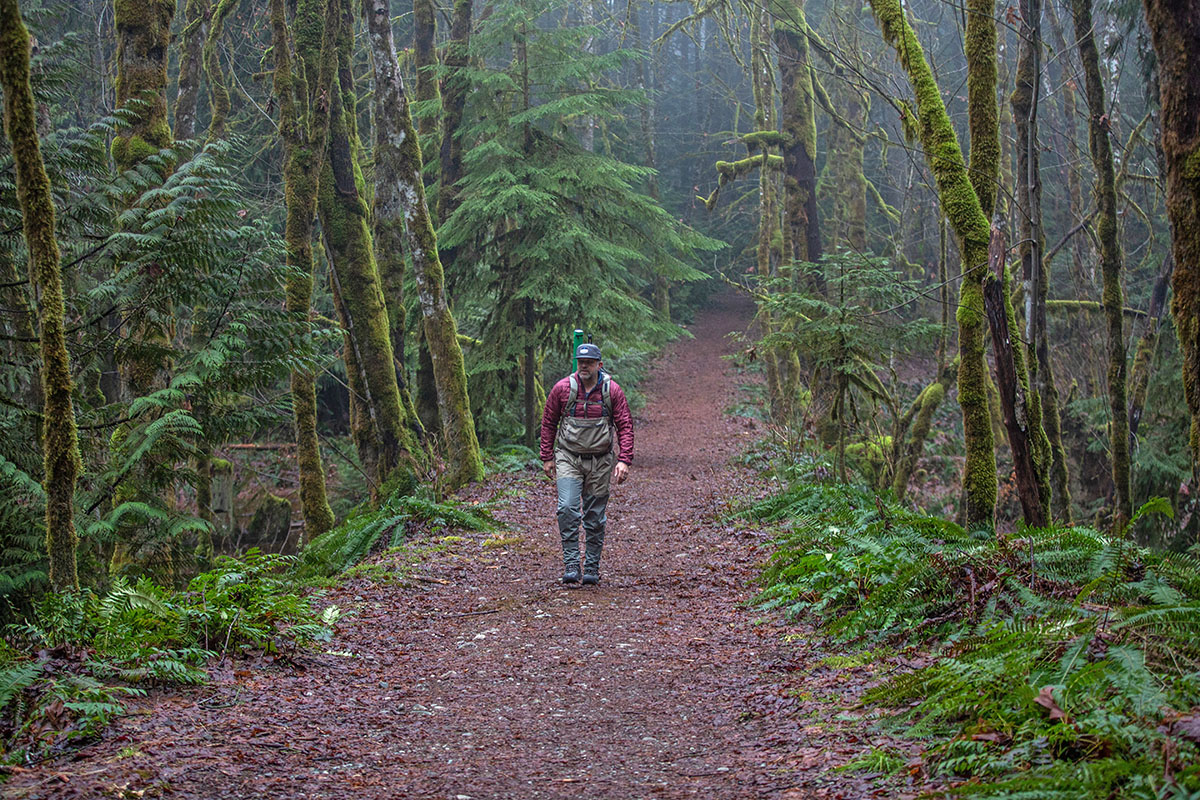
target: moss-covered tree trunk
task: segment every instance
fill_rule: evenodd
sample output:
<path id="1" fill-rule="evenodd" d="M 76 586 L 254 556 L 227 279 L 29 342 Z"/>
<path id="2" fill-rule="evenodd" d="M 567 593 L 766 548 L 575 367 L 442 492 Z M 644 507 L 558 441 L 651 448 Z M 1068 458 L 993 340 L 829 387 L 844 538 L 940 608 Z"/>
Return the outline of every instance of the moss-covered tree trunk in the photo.
<path id="1" fill-rule="evenodd" d="M 425 440 L 425 431 L 414 405 L 404 364 L 407 324 L 404 296 L 404 275 L 406 270 L 404 240 L 405 220 L 403 214 L 405 203 L 398 195 L 400 184 L 392 170 L 397 162 L 396 141 L 401 131 L 388 100 L 392 92 L 378 90 L 399 80 L 399 66 L 392 36 L 389 0 L 365 0 L 364 10 L 371 42 L 371 62 L 376 90 L 373 94 L 374 120 L 374 186 L 372 214 L 372 237 L 382 287 L 388 308 L 389 332 L 395 358 L 397 378 L 407 422 L 418 440 Z M 392 53 L 392 59 L 383 62 L 384 53 Z"/>
<path id="2" fill-rule="evenodd" d="M 449 41 L 446 47 L 444 61 L 444 76 L 440 87 L 443 104 L 440 133 L 439 172 L 437 215 L 439 222 L 448 219 L 458 205 L 458 182 L 462 177 L 462 143 L 459 135 L 467 96 L 471 88 L 468 72 L 470 39 L 472 20 L 473 0 L 455 0 Z"/>
<path id="3" fill-rule="evenodd" d="M 784 224 L 792 249 L 784 255 L 793 262 L 818 262 L 821 255 L 821 240 L 818 222 L 816 187 L 816 128 L 812 69 L 809 60 L 805 20 L 802 7 L 796 0 L 771 0 L 770 12 L 774 20 L 774 39 L 779 51 L 781 108 L 780 119 L 784 142 L 782 153 L 784 165 Z M 816 289 L 824 294 L 823 281 L 818 277 Z"/>
<path id="4" fill-rule="evenodd" d="M 125 107 L 130 100 L 139 100 L 141 104 L 132 123 L 118 131 L 111 148 L 118 168 L 129 169 L 172 142 L 172 134 L 167 119 L 166 95 L 168 52 L 171 22 L 176 8 L 173 0 L 114 0 L 114 22 L 117 34 L 116 75 L 115 89 L 117 107 Z"/>
<path id="5" fill-rule="evenodd" d="M 958 242 L 963 274 L 958 310 L 960 360 L 958 380 L 959 402 L 963 412 L 966 455 L 963 479 L 965 502 L 964 520 L 972 527 L 992 527 L 997 491 L 996 462 L 987 393 L 987 367 L 984 357 L 982 280 L 986 272 L 990 224 L 971 181 L 976 173 L 995 175 L 995 165 L 987 170 L 984 156 L 976 152 L 970 175 L 932 72 L 899 0 L 871 0 L 871 6 L 885 40 L 894 48 L 914 90 L 916 109 L 907 122 L 917 133 L 936 184 L 940 203 Z M 994 192 L 995 179 L 982 183 Z"/>
<path id="6" fill-rule="evenodd" d="M 0 0 L 0 82 L 4 96 L 5 128 L 12 147 L 18 197 L 30 263 L 28 274 L 36 290 L 41 356 L 44 473 L 43 482 L 46 498 L 46 538 L 50 585 L 56 592 L 78 589 L 77 554 L 78 539 L 74 525 L 74 493 L 80 466 L 80 456 L 72 398 L 72 375 L 64 324 L 65 310 L 60 256 L 55 234 L 55 209 L 39 146 L 36 111 L 30 84 L 30 37 L 21 17 L 17 0 Z"/>
<path id="7" fill-rule="evenodd" d="M 182 35 L 183 42 L 180 48 L 180 60 L 178 84 L 174 114 L 175 137 L 181 140 L 192 139 L 195 135 L 201 82 L 203 73 L 203 58 L 211 11 L 211 0 L 186 0 L 184 11 L 185 20 Z"/>
<path id="8" fill-rule="evenodd" d="M 1200 472 L 1200 18 L 1192 0 L 1143 0 L 1154 47 L 1158 58 L 1162 140 L 1167 186 L 1166 206 L 1172 229 L 1172 249 L 1176 265 L 1172 285 L 1174 291 L 1171 307 L 1183 357 L 1183 378 L 1186 401 L 1191 415 L 1190 442 L 1193 473 Z"/>
<path id="9" fill-rule="evenodd" d="M 1136 348 L 1130 373 L 1129 385 L 1130 401 L 1129 416 L 1130 449 L 1134 449 L 1146 400 L 1153 362 L 1158 347 L 1160 322 L 1166 307 L 1167 292 L 1175 266 L 1173 254 L 1167 253 L 1153 289 L 1144 330 Z"/>
<path id="10" fill-rule="evenodd" d="M 274 89 L 279 108 L 279 130 L 284 152 L 285 214 L 285 237 L 288 266 L 293 270 L 286 284 L 286 309 L 297 321 L 310 318 L 313 287 L 313 223 L 316 213 L 318 182 L 323 163 L 329 122 L 329 103 L 310 103 L 310 87 L 292 57 L 293 46 L 286 21 L 285 0 L 271 0 L 270 11 L 275 66 Z M 307 539 L 330 530 L 336 521 L 327 499 L 324 469 L 317 433 L 315 376 L 309 369 L 293 370 L 290 376 L 302 511 Z M 333 76 L 333 37 L 337 31 L 338 14 L 330 11 L 331 1 L 304 3 L 297 11 L 317 17 L 304 23 L 324 26 L 325 34 L 317 61 L 317 74 L 313 75 L 314 95 L 329 97 Z"/>
<path id="11" fill-rule="evenodd" d="M 751 43 L 751 82 L 755 106 L 755 123 L 757 132 L 774 130 L 777 121 L 770 59 L 768 55 L 769 40 L 764 34 L 769 23 L 764 5 L 753 4 L 750 23 Z M 756 271 L 760 278 L 766 279 L 774 274 L 774 245 L 779 226 L 777 207 L 777 180 L 768 167 L 771 159 L 769 139 L 747 141 L 751 157 L 755 156 L 755 148 L 761 148 L 759 223 L 756 256 Z M 788 419 L 794 398 L 788 396 L 780 367 L 781 359 L 780 354 L 768 348 L 762 355 L 767 383 L 769 412 L 774 421 L 783 422 Z M 775 324 L 768 309 L 760 308 L 759 317 L 764 335 L 772 333 Z"/>
<path id="12" fill-rule="evenodd" d="M 358 161 L 358 144 L 355 117 L 355 90 L 351 62 L 353 42 L 353 16 L 348 0 L 338 0 L 340 17 L 336 48 L 337 76 L 329 96 L 330 118 L 326 160 L 318 184 L 318 208 L 326 250 L 330 259 L 336 304 L 345 334 L 345 355 L 354 411 L 355 440 L 364 464 L 372 465 L 373 495 L 386 491 L 389 478 L 399 467 L 411 472 L 420 465 L 423 452 L 407 420 L 397 379 L 389 327 L 390 321 L 376 263 L 362 173 Z M 306 31 L 302 37 L 298 28 L 297 43 L 307 64 L 311 65 L 319 53 L 320 31 Z M 305 70 L 310 76 L 318 71 L 309 65 Z M 325 102 L 319 95 L 313 103 Z"/>
<path id="13" fill-rule="evenodd" d="M 1014 183 L 1019 253 L 1026 290 L 1027 326 L 1026 344 L 1029 350 L 1029 382 L 1038 394 L 1040 420 L 1049 450 L 1044 459 L 1039 452 L 1038 470 L 1049 482 L 1053 515 L 1068 524 L 1071 520 L 1069 483 L 1065 449 L 1062 441 L 1058 393 L 1054 378 L 1046 320 L 1046 305 L 1049 287 L 1048 265 L 1044 258 L 1044 238 L 1042 222 L 1038 121 L 1041 69 L 1041 0 L 1021 0 L 1019 34 L 1020 40 L 1016 79 L 1011 104 L 1016 134 L 1016 174 Z"/>
<path id="14" fill-rule="evenodd" d="M 436 100 L 438 96 L 437 53 L 435 46 L 436 32 L 436 5 L 434 0 L 413 0 L 414 64 L 416 75 L 415 99 L 419 102 Z M 434 133 L 439 125 L 437 115 L 425 115 L 418 123 L 418 133 L 423 137 Z"/>
<path id="15" fill-rule="evenodd" d="M 1088 109 L 1089 148 L 1096 176 L 1094 191 L 1097 213 L 1097 237 L 1099 241 L 1102 278 L 1102 298 L 1107 324 L 1109 427 L 1109 439 L 1116 504 L 1114 528 L 1121 531 L 1132 516 L 1128 422 L 1126 358 L 1123 324 L 1123 292 L 1121 282 L 1123 256 L 1119 241 L 1119 226 L 1114 165 L 1102 75 L 1094 33 L 1091 0 L 1072 0 L 1071 8 L 1083 72 Z"/>
<path id="16" fill-rule="evenodd" d="M 424 193 L 420 144 L 414 127 L 402 77 L 397 69 L 378 72 L 378 64 L 397 64 L 387 11 L 387 0 L 371 0 L 372 12 L 369 16 L 373 61 L 376 65 L 377 125 L 389 125 L 386 150 L 376 150 L 376 170 L 386 169 L 395 182 L 386 213 L 403 222 L 404 244 L 409 254 L 423 317 L 423 328 L 430 352 L 444 437 L 446 442 L 447 483 L 452 489 L 483 477 L 482 462 L 468 396 L 463 358 L 457 335 L 457 328 L 445 297 L 442 269 L 432 220 Z M 382 208 L 383 199 L 377 198 L 377 210 Z"/>
<path id="17" fill-rule="evenodd" d="M 240 0 L 218 0 L 211 12 L 211 19 L 203 50 L 205 77 L 208 85 L 211 117 L 206 139 L 210 142 L 226 138 L 228 117 L 231 107 L 231 99 L 220 58 L 220 44 L 224 31 L 225 21 L 236 8 Z"/>

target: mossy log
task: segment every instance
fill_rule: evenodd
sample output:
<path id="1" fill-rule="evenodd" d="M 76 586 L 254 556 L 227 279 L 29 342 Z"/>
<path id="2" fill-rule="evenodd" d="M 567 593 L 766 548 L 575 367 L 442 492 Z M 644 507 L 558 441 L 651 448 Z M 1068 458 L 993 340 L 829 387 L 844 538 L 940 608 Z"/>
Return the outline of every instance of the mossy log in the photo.
<path id="1" fill-rule="evenodd" d="M 1153 45 L 1158 58 L 1162 140 L 1162 147 L 1166 168 L 1166 207 L 1172 230 L 1172 247 L 1175 263 L 1171 308 L 1183 358 L 1183 381 L 1186 401 L 1191 415 L 1190 444 L 1194 480 L 1200 480 L 1200 311 L 1200 22 L 1193 0 L 1143 0 Z"/>
<path id="2" fill-rule="evenodd" d="M 711 211 L 715 208 L 722 189 L 729 183 L 761 169 L 765 165 L 769 172 L 782 172 L 784 164 L 783 157 L 765 152 L 735 161 L 718 160 L 713 166 L 718 175 L 718 185 L 707 198 L 699 197 L 704 203 L 707 210 Z"/>
<path id="3" fill-rule="evenodd" d="M 292 268 L 287 280 L 285 306 L 292 318 L 307 321 L 312 313 L 313 275 L 313 221 L 316 213 L 318 183 L 324 160 L 329 123 L 329 103 L 311 101 L 314 97 L 329 96 L 334 72 L 334 43 L 339 17 L 331 1 L 301 3 L 296 14 L 311 14 L 317 19 L 304 22 L 320 24 L 326 31 L 317 59 L 312 91 L 291 60 L 292 44 L 287 28 L 285 0 L 271 0 L 270 9 L 275 63 L 274 90 L 279 108 L 279 130 L 284 152 L 285 234 L 287 264 Z M 309 369 L 296 369 L 290 376 L 302 512 L 305 524 L 302 540 L 320 535 L 334 527 L 335 518 L 328 502 L 323 462 L 317 432 L 315 376 Z"/>
<path id="4" fill-rule="evenodd" d="M 934 416 L 944 399 L 948 388 L 956 378 L 957 363 L 953 362 L 942 370 L 934 382 L 925 387 L 915 400 L 905 416 L 907 421 L 903 424 L 898 435 L 893 438 L 895 468 L 892 483 L 893 492 L 898 500 L 903 500 L 906 495 L 913 472 L 922 454 L 932 426 Z"/>
<path id="5" fill-rule="evenodd" d="M 916 100 L 916 113 L 907 120 L 908 127 L 917 133 L 937 187 L 940 204 L 958 242 L 963 266 L 957 317 L 959 329 L 960 362 L 958 380 L 958 397 L 963 414 L 966 455 L 963 478 L 966 522 L 971 527 L 992 527 L 998 487 L 994 443 L 987 397 L 987 369 L 984 357 L 984 315 L 982 283 L 986 268 L 990 226 L 972 183 L 952 124 L 942 100 L 941 93 L 918 40 L 899 0 L 871 0 L 871 6 L 884 38 L 893 48 L 913 87 Z M 986 165 L 974 163 L 972 173 Z"/>
<path id="6" fill-rule="evenodd" d="M 78 589 L 77 554 L 78 539 L 74 524 L 74 494 L 80 467 L 80 455 L 72 397 L 73 380 L 64 324 L 65 311 L 60 253 L 55 236 L 56 212 L 40 149 L 35 105 L 30 85 L 30 36 L 22 20 L 17 0 L 0 0 L 0 85 L 3 89 L 5 129 L 12 146 L 18 200 L 30 263 L 28 273 L 38 299 L 38 317 L 43 405 L 43 482 L 46 498 L 46 543 L 51 588 L 59 592 Z"/>

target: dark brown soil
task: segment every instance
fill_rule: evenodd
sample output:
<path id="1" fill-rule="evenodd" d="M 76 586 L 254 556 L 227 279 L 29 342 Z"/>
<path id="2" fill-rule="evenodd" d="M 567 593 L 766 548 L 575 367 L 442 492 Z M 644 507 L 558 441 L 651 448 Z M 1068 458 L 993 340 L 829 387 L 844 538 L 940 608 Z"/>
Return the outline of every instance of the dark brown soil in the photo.
<path id="1" fill-rule="evenodd" d="M 745 798 L 905 796 L 897 787 L 877 789 L 868 776 L 833 769 L 889 742 L 871 733 L 855 698 L 870 674 L 827 667 L 805 631 L 748 606 L 765 535 L 724 520 L 729 502 L 754 493 L 752 477 L 729 464 L 762 430 L 755 422 L 727 414 L 742 381 L 722 357 L 737 347 L 726 334 L 745 328 L 754 309 L 742 298 L 728 296 L 698 318 L 692 333 L 661 358 L 645 388 L 649 403 L 637 420 L 635 465 L 629 481 L 614 490 L 600 587 L 565 588 L 559 584 L 561 558 L 553 516 L 553 486 L 536 472 L 498 476 L 469 493 L 471 499 L 497 501 L 508 532 L 426 538 L 380 560 L 327 598 L 347 612 L 327 650 L 281 666 L 236 663 L 218 669 L 212 685 L 192 694 L 157 695 L 114 725 L 103 740 L 59 761 L 17 774 L 3 790 L 10 797 L 345 798 Z"/>

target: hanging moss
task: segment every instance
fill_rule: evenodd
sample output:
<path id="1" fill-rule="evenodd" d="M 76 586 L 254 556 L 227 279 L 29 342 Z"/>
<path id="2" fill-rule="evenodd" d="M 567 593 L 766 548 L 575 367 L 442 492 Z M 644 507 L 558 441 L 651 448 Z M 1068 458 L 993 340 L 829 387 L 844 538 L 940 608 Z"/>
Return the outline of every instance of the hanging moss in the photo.
<path id="1" fill-rule="evenodd" d="M 73 382 L 64 321 L 65 312 L 60 255 L 55 235 L 56 212 L 40 151 L 34 100 L 30 86 L 30 37 L 21 17 L 17 0 L 0 0 L 0 85 L 3 89 L 5 129 L 10 140 L 16 173 L 17 198 L 21 209 L 23 230 L 30 259 L 29 276 L 36 290 L 42 366 L 41 372 L 43 401 L 43 482 L 46 498 L 46 542 L 51 587 L 58 592 L 78 589 L 77 554 L 78 539 L 74 525 L 74 493 L 80 468 L 80 456 L 72 397 Z"/>
<path id="2" fill-rule="evenodd" d="M 963 415 L 966 456 L 963 476 L 966 523 L 973 527 L 992 527 L 998 486 L 993 435 L 987 399 L 987 369 L 984 357 L 984 319 L 982 279 L 985 274 L 990 225 L 968 175 L 959 144 L 936 82 L 899 0 L 871 0 L 871 6 L 885 40 L 891 44 L 913 87 L 917 108 L 913 121 L 936 185 L 942 210 L 958 241 L 964 272 L 956 317 L 959 329 L 960 365 L 958 379 L 958 396 Z"/>

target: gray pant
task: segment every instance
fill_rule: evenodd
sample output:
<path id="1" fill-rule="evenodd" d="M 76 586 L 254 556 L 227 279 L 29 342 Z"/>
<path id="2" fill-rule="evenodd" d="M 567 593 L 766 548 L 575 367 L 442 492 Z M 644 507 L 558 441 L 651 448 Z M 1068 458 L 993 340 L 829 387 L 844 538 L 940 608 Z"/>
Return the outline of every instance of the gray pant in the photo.
<path id="1" fill-rule="evenodd" d="M 584 560 L 584 573 L 598 574 L 605 533 L 606 513 L 611 476 L 615 461 L 613 453 L 596 456 L 580 456 L 556 449 L 555 456 L 558 495 L 557 516 L 563 549 L 564 563 L 566 570 L 578 569 L 580 557 L 579 530 L 581 522 L 586 536 L 586 548 Z"/>

